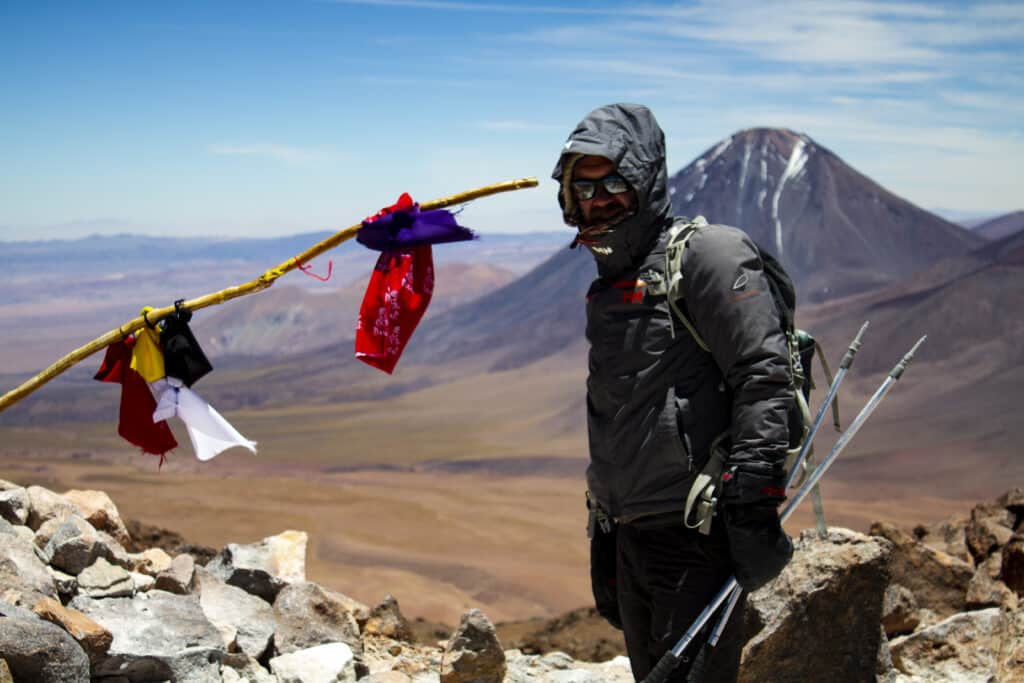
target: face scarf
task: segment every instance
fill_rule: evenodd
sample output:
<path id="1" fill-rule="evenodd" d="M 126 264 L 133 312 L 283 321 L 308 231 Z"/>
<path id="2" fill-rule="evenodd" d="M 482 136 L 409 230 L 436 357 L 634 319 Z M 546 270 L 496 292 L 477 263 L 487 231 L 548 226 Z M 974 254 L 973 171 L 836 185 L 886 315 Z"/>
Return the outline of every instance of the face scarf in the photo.
<path id="1" fill-rule="evenodd" d="M 372 249 L 381 251 L 362 302 L 356 333 L 355 354 L 358 359 L 387 373 L 392 373 L 405 347 L 423 316 L 432 296 L 434 285 L 434 272 L 431 245 L 475 239 L 474 232 L 457 224 L 453 215 L 445 210 L 421 211 L 408 194 L 404 192 L 397 202 L 365 220 L 357 235 L 357 241 Z"/>
<path id="2" fill-rule="evenodd" d="M 119 341 L 107 347 L 105 358 L 94 379 L 104 382 L 118 383 L 122 384 L 118 430 L 120 436 L 147 453 L 159 456 L 162 466 L 167 452 L 177 447 L 177 443 L 166 422 L 162 421 L 154 422 L 152 415 L 156 407 L 156 403 L 148 385 L 139 373 L 131 368 L 133 354 L 131 346 L 125 341 Z"/>
<path id="3" fill-rule="evenodd" d="M 196 456 L 201 461 L 209 460 L 231 447 L 240 446 L 256 454 L 256 443 L 245 438 L 213 408 L 179 379 L 174 377 L 167 377 L 152 384 L 153 391 L 158 397 L 158 401 L 150 416 L 151 421 L 155 422 L 169 419 L 174 416 L 179 417 L 185 425 Z"/>

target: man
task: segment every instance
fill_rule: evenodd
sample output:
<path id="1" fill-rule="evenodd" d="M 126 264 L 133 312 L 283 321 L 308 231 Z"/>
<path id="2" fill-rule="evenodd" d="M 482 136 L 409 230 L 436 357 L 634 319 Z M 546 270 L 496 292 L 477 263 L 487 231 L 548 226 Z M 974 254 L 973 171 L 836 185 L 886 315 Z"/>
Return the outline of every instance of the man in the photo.
<path id="1" fill-rule="evenodd" d="M 787 417 L 793 402 L 792 376 L 786 342 L 757 248 L 741 230 L 702 224 L 687 241 L 682 262 L 683 292 L 673 313 L 666 296 L 666 243 L 673 220 L 669 198 L 663 133 L 649 110 L 639 105 L 615 104 L 592 111 L 569 136 L 554 171 L 565 222 L 579 229 L 576 242 L 588 248 L 597 260 L 598 276 L 587 295 L 587 336 L 590 343 L 587 401 L 590 462 L 587 475 L 590 505 L 606 531 L 618 530 L 614 537 L 598 528 L 592 548 L 596 596 L 602 613 L 621 625 L 635 678 L 643 679 L 733 573 L 745 588 L 754 589 L 776 576 L 793 550 L 778 521 L 778 504 L 784 500 L 784 459 L 789 443 Z M 707 535 L 683 523 L 689 489 L 716 447 L 725 461 L 718 509 Z M 736 676 L 739 649 L 722 646 L 711 661 L 712 678 L 729 680 Z M 601 551 L 614 538 L 614 602 L 602 601 L 608 585 L 600 583 Z M 691 647 L 671 680 L 684 680 L 695 650 Z M 706 343 L 706 351 L 682 321 L 680 313 Z"/>

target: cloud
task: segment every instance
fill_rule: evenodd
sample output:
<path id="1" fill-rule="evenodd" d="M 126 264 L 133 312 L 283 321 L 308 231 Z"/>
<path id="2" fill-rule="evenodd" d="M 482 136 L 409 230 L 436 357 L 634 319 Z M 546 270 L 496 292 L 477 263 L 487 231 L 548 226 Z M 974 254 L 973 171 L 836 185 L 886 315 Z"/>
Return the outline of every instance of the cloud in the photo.
<path id="1" fill-rule="evenodd" d="M 269 143 L 256 143 L 254 144 L 214 144 L 209 147 L 209 152 L 215 155 L 222 156 L 260 158 L 292 165 L 297 165 L 329 159 L 333 156 L 320 150 L 310 149 L 293 146 Z"/>

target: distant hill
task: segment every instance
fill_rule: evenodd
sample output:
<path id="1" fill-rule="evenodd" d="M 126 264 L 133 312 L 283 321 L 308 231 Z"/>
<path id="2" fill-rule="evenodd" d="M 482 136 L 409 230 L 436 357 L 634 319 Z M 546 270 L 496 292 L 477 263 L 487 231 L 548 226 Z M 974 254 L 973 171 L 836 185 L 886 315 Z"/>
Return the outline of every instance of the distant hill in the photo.
<path id="1" fill-rule="evenodd" d="M 1017 211 L 995 217 L 981 222 L 972 229 L 975 233 L 992 240 L 996 240 L 1007 237 L 1019 232 L 1024 231 L 1024 211 Z"/>
<path id="2" fill-rule="evenodd" d="M 944 258 L 964 254 L 983 243 L 982 238 L 899 197 L 867 178 L 810 137 L 784 129 L 757 128 L 741 131 L 711 147 L 704 154 L 670 178 L 670 191 L 676 215 L 703 215 L 711 221 L 735 225 L 745 230 L 755 241 L 781 259 L 797 283 L 802 301 L 819 301 L 870 289 L 894 281 Z"/>

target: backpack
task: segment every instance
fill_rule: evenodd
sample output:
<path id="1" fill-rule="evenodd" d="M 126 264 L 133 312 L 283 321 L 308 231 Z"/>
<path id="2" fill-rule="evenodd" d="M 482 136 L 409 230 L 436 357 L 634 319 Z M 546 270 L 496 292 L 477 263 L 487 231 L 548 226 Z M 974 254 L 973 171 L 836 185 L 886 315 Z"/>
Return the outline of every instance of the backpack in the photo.
<path id="1" fill-rule="evenodd" d="M 794 404 L 788 416 L 790 441 L 785 464 L 787 475 L 791 472 L 812 424 L 809 406 L 810 393 L 814 386 L 811 370 L 816 351 L 827 379 L 831 385 L 832 375 L 824 354 L 812 335 L 795 327 L 796 291 L 791 278 L 776 258 L 754 243 L 762 262 L 771 294 L 780 313 L 780 327 L 785 335 L 791 372 L 794 384 Z M 677 302 L 684 299 L 682 288 L 684 276 L 682 266 L 683 257 L 688 240 L 700 229 L 708 224 L 703 216 L 692 219 L 677 219 L 670 229 L 666 246 L 665 267 L 666 295 L 672 312 L 673 336 L 675 320 L 684 325 L 698 345 L 707 353 L 711 350 Z M 686 505 L 685 520 L 688 527 L 700 529 L 702 533 L 709 534 L 716 501 L 715 495 L 728 453 L 720 444 L 724 434 L 712 445 L 710 458 L 690 489 Z M 832 404 L 835 426 L 839 429 L 838 403 Z M 809 453 L 803 466 L 805 475 L 812 461 Z"/>

